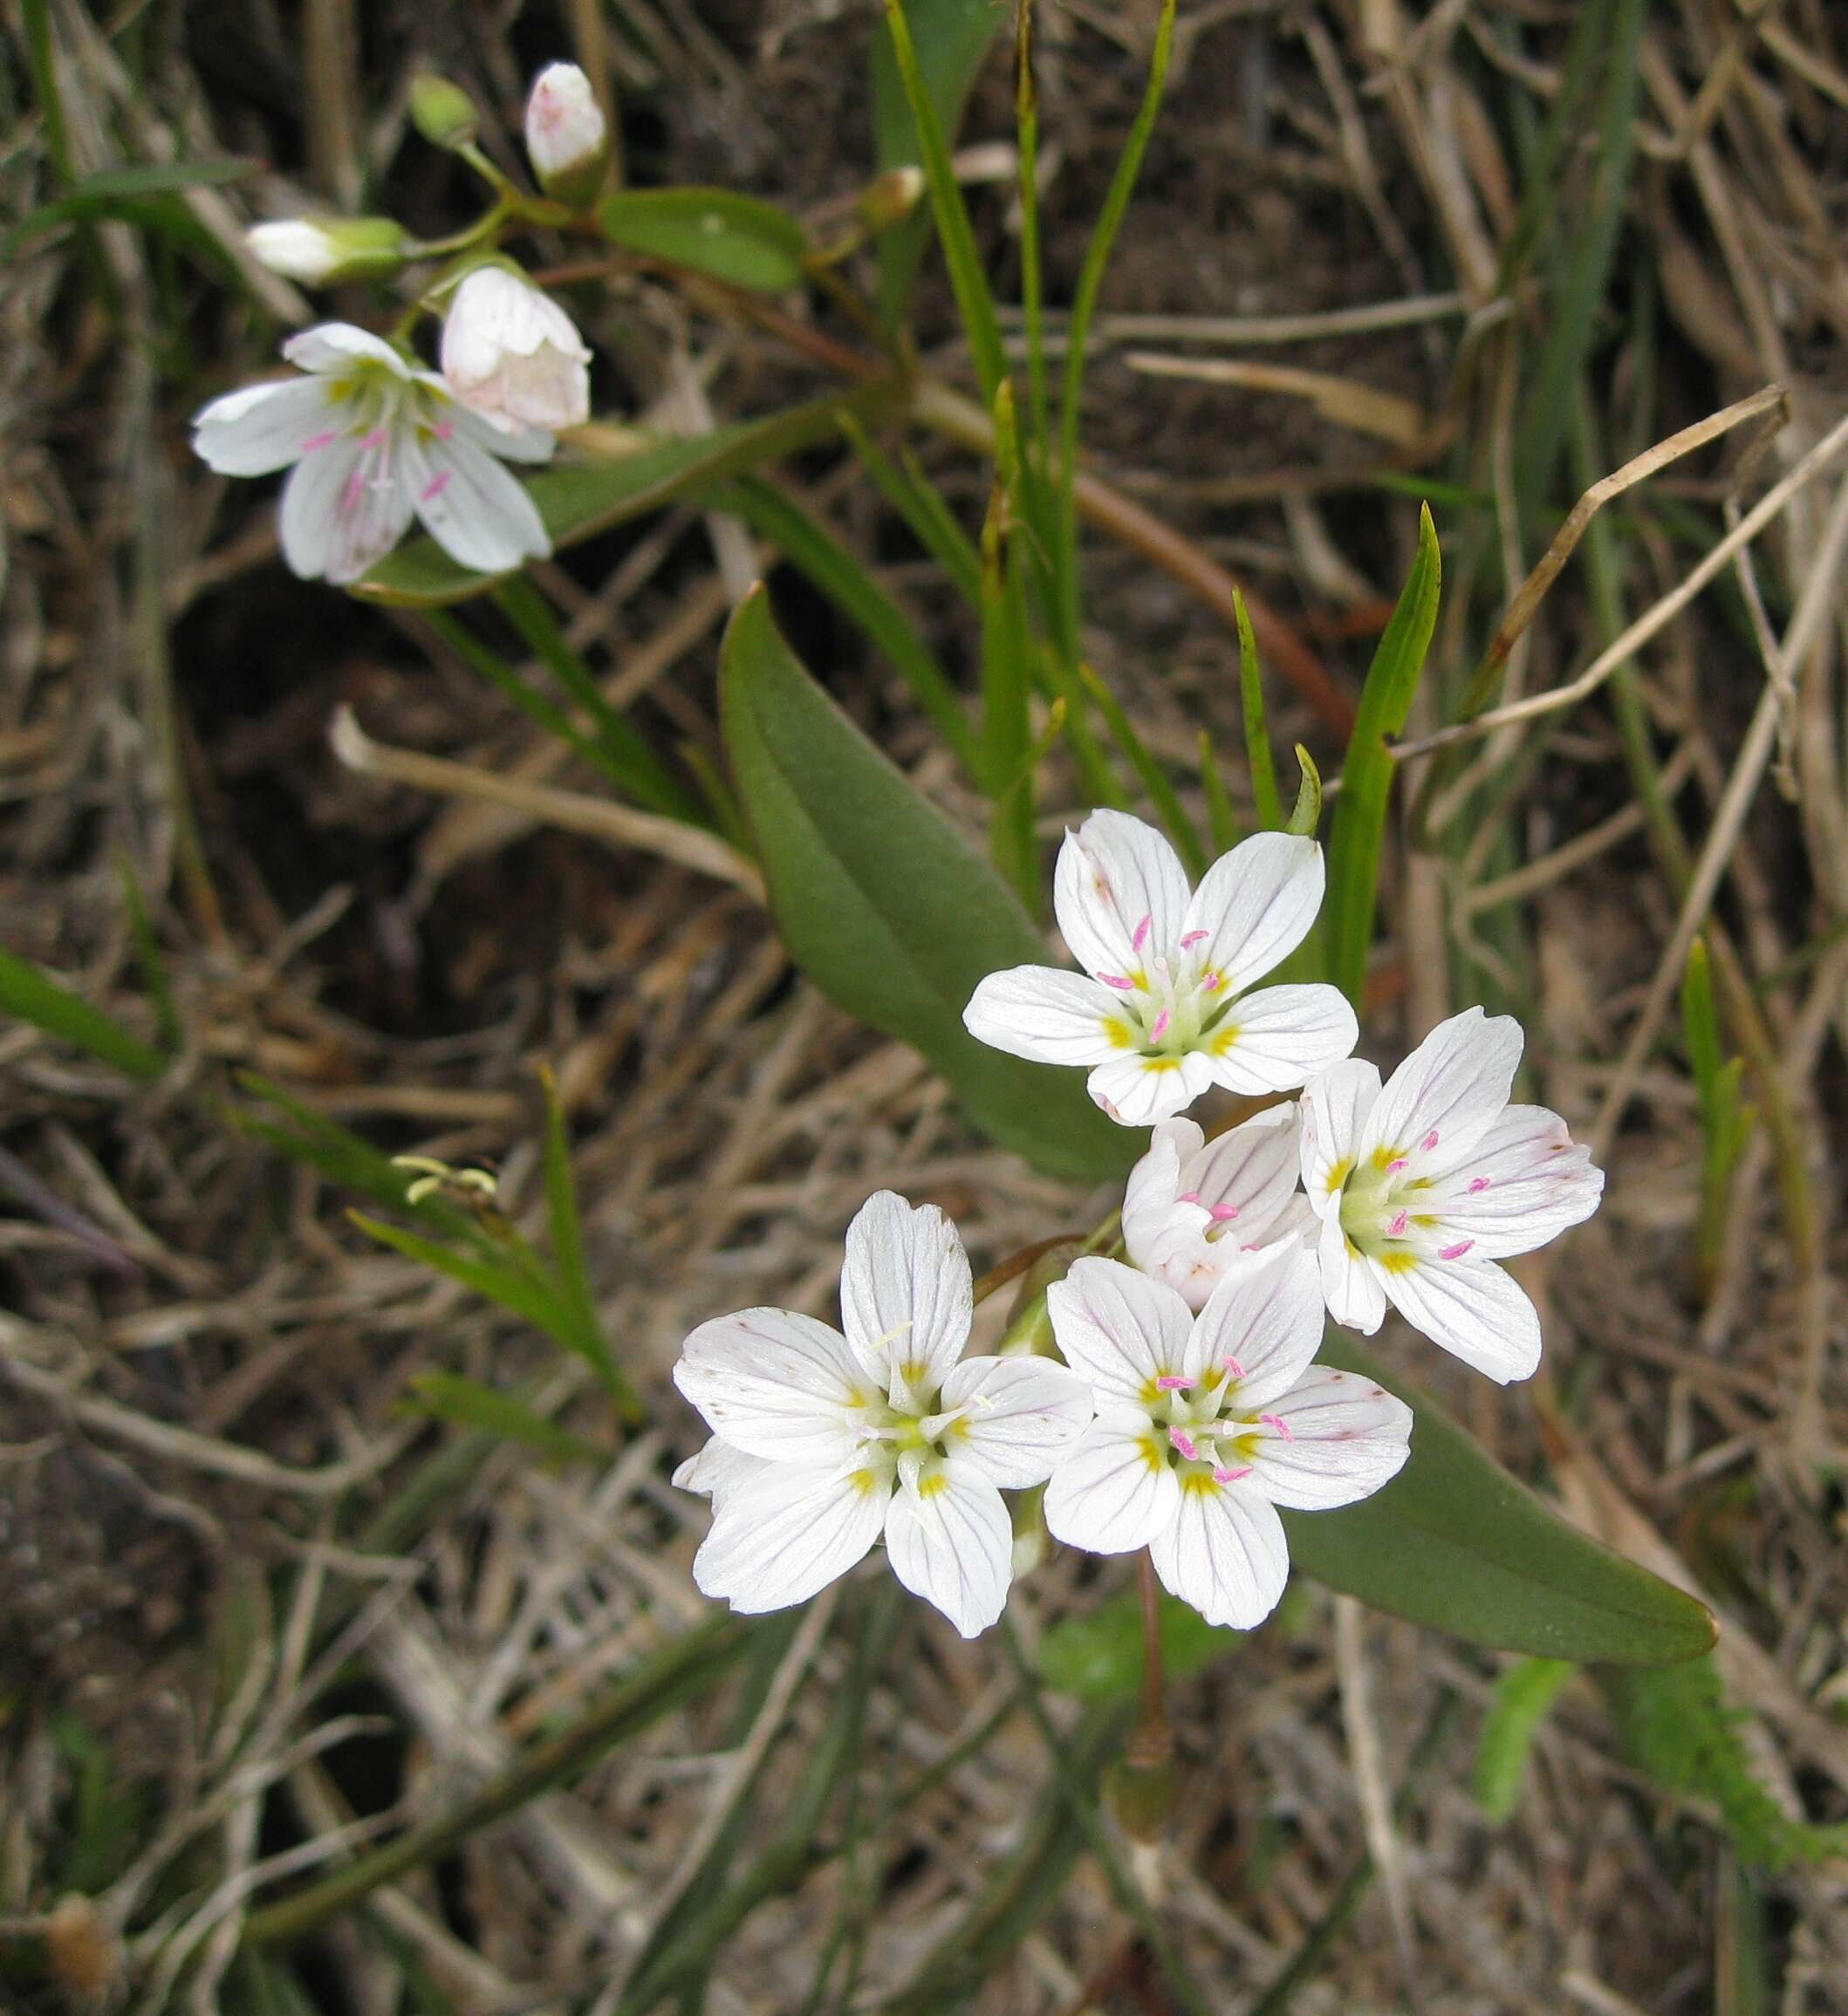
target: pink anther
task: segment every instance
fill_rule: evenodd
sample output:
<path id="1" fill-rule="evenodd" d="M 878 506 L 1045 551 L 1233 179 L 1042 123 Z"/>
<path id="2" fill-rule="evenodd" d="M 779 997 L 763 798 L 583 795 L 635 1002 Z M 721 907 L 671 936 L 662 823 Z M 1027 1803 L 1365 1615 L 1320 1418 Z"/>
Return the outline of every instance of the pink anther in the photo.
<path id="1" fill-rule="evenodd" d="M 1407 1165 L 1407 1158 L 1400 1157 L 1389 1161 L 1386 1169 L 1386 1173 L 1391 1174 L 1403 1171 Z"/>
<path id="2" fill-rule="evenodd" d="M 1181 950 L 1189 949 L 1195 945 L 1209 938 L 1211 933 L 1203 928 L 1183 934 L 1180 941 Z"/>
<path id="3" fill-rule="evenodd" d="M 1480 1176 L 1471 1180 L 1468 1186 L 1468 1193 L 1473 1195 L 1479 1194 L 1491 1186 L 1492 1179 L 1486 1176 Z"/>
<path id="4" fill-rule="evenodd" d="M 1149 1040 L 1152 1043 L 1160 1042 L 1170 1026 L 1171 1017 L 1169 1011 L 1164 1008 L 1158 1015 L 1149 1032 Z"/>
<path id="5" fill-rule="evenodd" d="M 438 440 L 446 442 L 452 438 L 455 431 L 455 422 L 451 420 L 446 418 L 438 420 L 434 426 L 433 432 Z"/>
<path id="6" fill-rule="evenodd" d="M 1408 1213 L 1401 1208 L 1388 1223 L 1386 1228 L 1386 1237 L 1398 1238 L 1404 1236 L 1408 1222 Z"/>
<path id="7" fill-rule="evenodd" d="M 338 438 L 335 431 L 327 430 L 316 433 L 305 440 L 301 445 L 301 451 L 304 454 L 315 452 L 331 444 Z"/>
<path id="8" fill-rule="evenodd" d="M 1241 1378 L 1244 1377 L 1244 1369 L 1240 1360 L 1235 1357 L 1227 1357 L 1221 1361 L 1222 1367 L 1235 1378 Z"/>
<path id="9" fill-rule="evenodd" d="M 1284 1440 L 1293 1442 L 1295 1439 L 1293 1432 L 1287 1422 L 1281 1417 L 1274 1413 L 1261 1413 L 1257 1418 L 1259 1421 L 1271 1427 Z"/>
<path id="10" fill-rule="evenodd" d="M 1428 1132 L 1420 1144 L 1422 1151 L 1427 1153 L 1435 1150 L 1438 1145 L 1440 1138 L 1439 1131 L 1434 1129 Z"/>
<path id="11" fill-rule="evenodd" d="M 1209 1207 L 1209 1214 L 1215 1222 L 1229 1222 L 1240 1217 L 1240 1206 L 1220 1202 Z"/>
<path id="12" fill-rule="evenodd" d="M 1157 1378 L 1155 1384 L 1158 1391 L 1183 1391 L 1191 1389 L 1197 1382 L 1190 1376 L 1174 1375 L 1162 1375 Z"/>
<path id="13" fill-rule="evenodd" d="M 1152 928 L 1152 914 L 1145 913 L 1136 926 L 1133 934 L 1133 949 L 1140 954 L 1147 940 Z"/>
<path id="14" fill-rule="evenodd" d="M 1133 983 L 1126 977 L 1107 974 L 1100 974 L 1096 976 L 1101 983 L 1119 991 L 1135 991 Z"/>
<path id="15" fill-rule="evenodd" d="M 1198 1204 L 1201 1201 L 1200 1194 L 1197 1191 L 1190 1191 L 1180 1194 L 1175 1200 L 1180 1203 Z"/>
<path id="16" fill-rule="evenodd" d="M 1251 1474 L 1250 1466 L 1230 1467 L 1218 1466 L 1212 1473 L 1214 1481 L 1217 1484 L 1225 1485 L 1240 1480 Z"/>
<path id="17" fill-rule="evenodd" d="M 1168 1428 L 1168 1437 L 1172 1446 L 1185 1459 L 1191 1461 L 1199 1459 L 1198 1445 L 1187 1430 L 1178 1425 Z"/>
<path id="18" fill-rule="evenodd" d="M 366 487 L 366 480 L 362 471 L 357 468 L 346 482 L 339 507 L 343 513 L 350 513 L 357 509 L 363 498 Z"/>
<path id="19" fill-rule="evenodd" d="M 1224 983 L 1224 975 L 1215 969 L 1209 969 L 1204 976 L 1201 984 L 1204 992 L 1216 992 Z"/>
<path id="20" fill-rule="evenodd" d="M 431 502 L 441 494 L 453 479 L 453 471 L 443 470 L 436 473 L 424 487 L 420 495 L 420 502 L 426 503 Z"/>
<path id="21" fill-rule="evenodd" d="M 389 438 L 387 431 L 382 427 L 374 427 L 361 439 L 361 448 L 370 450 L 383 447 Z"/>
<path id="22" fill-rule="evenodd" d="M 1439 1256 L 1441 1261 L 1451 1261 L 1459 1260 L 1468 1254 L 1475 1243 L 1475 1240 L 1464 1240 L 1441 1250 Z"/>

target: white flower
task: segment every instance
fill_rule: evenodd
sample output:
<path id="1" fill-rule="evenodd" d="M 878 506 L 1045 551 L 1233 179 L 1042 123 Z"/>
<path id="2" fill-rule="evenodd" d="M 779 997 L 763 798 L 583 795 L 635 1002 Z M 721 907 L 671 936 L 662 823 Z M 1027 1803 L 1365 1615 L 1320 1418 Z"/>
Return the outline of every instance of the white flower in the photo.
<path id="1" fill-rule="evenodd" d="M 1288 1575 L 1287 1542 L 1276 1507 L 1314 1511 L 1350 1504 L 1381 1488 L 1406 1462 L 1413 1417 L 1407 1406 L 1364 1377 L 1311 1363 L 1324 1330 L 1315 1261 L 1304 1247 L 1290 1243 L 1224 1280 L 1196 1317 L 1175 1291 L 1115 1261 L 1081 1258 L 1047 1295 L 1059 1349 L 1096 1392 L 1098 1418 L 1051 1475 L 1043 1503 L 1049 1531 L 1067 1544 L 1107 1555 L 1148 1548 L 1160 1581 L 1212 1623 L 1251 1629 L 1275 1608 Z"/>
<path id="2" fill-rule="evenodd" d="M 1171 1286 L 1197 1312 L 1228 1272 L 1285 1240 L 1299 1240 L 1316 1227 L 1315 1214 L 1297 1186 L 1299 1159 L 1297 1105 L 1289 1103 L 1266 1111 L 1208 1142 L 1200 1126 L 1188 1118 L 1173 1118 L 1156 1125 L 1149 1149 L 1130 1173 L 1122 1213 L 1122 1232 L 1133 1265 Z"/>
<path id="3" fill-rule="evenodd" d="M 554 443 L 543 433 L 498 434 L 455 402 L 439 376 L 416 368 L 387 343 L 349 325 L 330 323 L 298 334 L 284 344 L 283 355 L 306 375 L 246 387 L 215 400 L 195 415 L 194 448 L 212 468 L 227 475 L 256 476 L 293 466 L 281 498 L 280 532 L 284 556 L 295 574 L 342 584 L 359 578 L 396 544 L 415 516 L 457 562 L 487 572 L 504 571 L 551 550 L 543 523 L 527 492 L 495 456 L 530 462 L 549 460 Z"/>
<path id="4" fill-rule="evenodd" d="M 268 269 L 310 285 L 394 271 L 404 261 L 402 227 L 389 218 L 310 219 L 296 218 L 257 223 L 245 233 L 246 243 L 256 257 Z"/>
<path id="5" fill-rule="evenodd" d="M 1377 1067 L 1351 1058 L 1314 1082 L 1303 1094 L 1302 1170 L 1306 1193 L 1322 1224 L 1318 1248 L 1327 1306 L 1337 1322 L 1370 1334 L 1379 1327 L 1389 1299 L 1413 1327 L 1502 1384 L 1531 1376 L 1542 1354 L 1538 1317 L 1527 1296 L 1495 1261 L 1541 1246 L 1595 1211 L 1605 1183 L 1586 1147 L 1572 1145 L 1564 1119 L 1545 1108 L 1507 1104 L 1523 1038 L 1516 1021 L 1472 1008 L 1440 1024 L 1382 1085 Z"/>
<path id="6" fill-rule="evenodd" d="M 561 200 L 587 201 L 602 178 L 607 147 L 607 126 L 586 73 L 576 65 L 560 62 L 550 65 L 535 79 L 525 111 L 524 134 L 528 154 L 543 188 Z"/>
<path id="7" fill-rule="evenodd" d="M 1001 1490 L 1039 1484 L 1092 1418 L 1091 1394 L 1067 1368 L 1032 1357 L 960 1358 L 972 1321 L 971 1271 L 955 1228 L 941 1212 L 881 1191 L 869 1199 L 849 1227 L 841 1288 L 844 1336 L 812 1317 L 760 1308 L 703 1323 L 688 1338 L 674 1378 L 714 1432 L 714 1440 L 674 1473 L 677 1486 L 711 1493 L 715 1521 L 693 1564 L 698 1587 L 743 1612 L 768 1611 L 801 1603 L 853 1567 L 882 1534 L 897 1578 L 972 1637 L 1000 1616 L 1011 1575 L 1012 1527 Z"/>
<path id="8" fill-rule="evenodd" d="M 456 289 L 444 322 L 441 351 L 443 375 L 453 395 L 503 434 L 532 427 L 553 432 L 584 422 L 589 412 L 588 351 L 566 311 L 523 277 L 500 266 L 486 265 L 471 271 Z"/>
<path id="9" fill-rule="evenodd" d="M 1167 840 L 1139 819 L 1099 810 L 1064 839 L 1056 867 L 1054 902 L 1061 933 L 1086 974 L 1024 966 L 983 978 L 963 1013 L 969 1032 L 995 1047 L 1032 1060 L 1092 1067 L 1087 1087 L 1097 1104 L 1124 1125 L 1144 1125 L 1180 1112 L 1215 1083 L 1245 1095 L 1289 1090 L 1349 1053 L 1359 1035 L 1353 1011 L 1332 986 L 1294 984 L 1245 992 L 1304 940 L 1320 905 L 1325 873 L 1316 842 L 1273 831 L 1250 837 L 1217 861 L 1191 896 L 1183 866 Z"/>

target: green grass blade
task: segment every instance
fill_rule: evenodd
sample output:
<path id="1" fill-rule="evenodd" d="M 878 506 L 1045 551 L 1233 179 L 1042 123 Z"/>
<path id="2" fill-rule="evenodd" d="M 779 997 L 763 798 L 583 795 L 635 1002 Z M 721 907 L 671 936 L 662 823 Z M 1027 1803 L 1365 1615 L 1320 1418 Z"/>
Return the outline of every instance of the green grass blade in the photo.
<path id="1" fill-rule="evenodd" d="M 585 1258 L 581 1225 L 572 1172 L 569 1136 L 552 1073 L 542 1069 L 540 1075 L 546 1116 L 543 1163 L 548 1225 L 553 1270 L 578 1342 L 573 1347 L 586 1358 L 626 1418 L 638 1423 L 645 1415 L 638 1395 L 619 1368 L 602 1332 Z"/>
<path id="2" fill-rule="evenodd" d="M 143 1080 L 157 1079 L 166 1072 L 169 1060 L 111 1018 L 50 978 L 33 965 L 0 947 L 0 1012 L 26 1022 L 128 1076 Z"/>
<path id="3" fill-rule="evenodd" d="M 1207 802 L 1211 840 L 1215 856 L 1227 852 L 1242 837 L 1239 820 L 1225 786 L 1210 734 L 1204 727 L 1199 731 L 1200 766 L 1202 789 Z"/>
<path id="4" fill-rule="evenodd" d="M 1330 980 L 1359 1007 L 1373 925 L 1382 846 L 1395 761 L 1386 738 L 1401 732 L 1416 692 L 1436 620 L 1441 584 L 1441 560 L 1434 527 L 1427 508 L 1421 509 L 1418 555 L 1370 667 L 1343 768 L 1342 784 L 1329 843 L 1326 930 Z"/>
<path id="5" fill-rule="evenodd" d="M 879 448 L 858 421 L 849 418 L 841 428 L 877 489 L 905 523 L 921 547 L 934 559 L 972 610 L 979 605 L 981 587 L 980 553 L 912 453 L 906 453 L 902 468 Z"/>
<path id="6" fill-rule="evenodd" d="M 969 342 L 984 404 L 991 407 L 1007 371 L 996 309 L 960 188 L 955 180 L 942 124 L 921 72 L 902 0 L 885 0 L 885 13 L 900 85 L 916 125 L 933 211 L 961 317 Z"/>
<path id="7" fill-rule="evenodd" d="M 1173 784 L 1138 734 L 1120 702 L 1092 667 L 1080 664 L 1079 674 L 1084 691 L 1095 704 L 1111 735 L 1142 783 L 1189 871 L 1197 881 L 1208 864 L 1200 837 Z"/>
<path id="8" fill-rule="evenodd" d="M 517 1442 L 557 1461 L 581 1461 L 606 1466 L 613 1452 L 561 1428 L 510 1392 L 461 1376 L 432 1370 L 410 1380 L 411 1398 L 407 1403 L 414 1411 L 464 1427 L 485 1431 L 500 1440 Z"/>
<path id="9" fill-rule="evenodd" d="M 1235 611 L 1239 644 L 1241 696 L 1247 761 L 1257 827 L 1263 830 L 1281 830 L 1284 822 L 1268 727 L 1257 646 L 1242 594 L 1234 590 Z"/>
<path id="10" fill-rule="evenodd" d="M 1032 686 L 1031 647 L 1014 533 L 1020 489 L 1019 443 L 1011 384 L 1003 380 L 995 401 L 996 468 L 982 539 L 982 767 L 991 803 L 989 835 L 991 858 L 1032 913 L 1041 906 L 1033 816 L 1030 706 Z"/>

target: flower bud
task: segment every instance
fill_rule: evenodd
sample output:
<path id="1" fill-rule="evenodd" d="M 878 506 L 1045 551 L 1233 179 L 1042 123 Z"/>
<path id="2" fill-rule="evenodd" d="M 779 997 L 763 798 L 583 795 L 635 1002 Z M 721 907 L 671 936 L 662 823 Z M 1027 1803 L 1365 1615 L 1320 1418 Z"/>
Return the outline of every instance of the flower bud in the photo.
<path id="1" fill-rule="evenodd" d="M 411 120 L 422 138 L 434 146 L 448 150 L 458 149 L 474 140 L 479 121 L 476 108 L 467 92 L 449 80 L 433 72 L 421 72 L 414 77 L 409 86 L 408 105 Z"/>
<path id="2" fill-rule="evenodd" d="M 927 185 L 923 171 L 916 166 L 904 166 L 883 173 L 861 190 L 855 202 L 857 214 L 869 233 L 886 231 L 905 220 L 914 208 Z"/>
<path id="3" fill-rule="evenodd" d="M 263 265 L 285 277 L 313 286 L 393 273 L 405 258 L 403 229 L 392 218 L 375 217 L 344 219 L 286 219 L 257 224 L 246 233 L 246 244 Z"/>
<path id="4" fill-rule="evenodd" d="M 443 375 L 454 396 L 503 434 L 530 427 L 552 433 L 588 418 L 588 351 L 567 313 L 519 273 L 490 263 L 469 271 L 455 292 L 444 325 L 441 350 Z"/>
<path id="5" fill-rule="evenodd" d="M 524 131 L 527 150 L 537 180 L 549 196 L 578 208 L 587 205 L 599 191 L 605 178 L 609 155 L 607 126 L 585 72 L 575 65 L 556 62 L 538 74 L 526 107 Z"/>

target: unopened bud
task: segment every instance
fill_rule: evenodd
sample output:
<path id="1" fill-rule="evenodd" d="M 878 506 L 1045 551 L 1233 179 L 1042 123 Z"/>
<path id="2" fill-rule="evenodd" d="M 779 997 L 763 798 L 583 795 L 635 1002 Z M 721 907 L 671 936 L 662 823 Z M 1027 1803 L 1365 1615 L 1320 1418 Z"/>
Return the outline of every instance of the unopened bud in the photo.
<path id="1" fill-rule="evenodd" d="M 469 93 L 445 78 L 429 72 L 414 76 L 409 89 L 409 113 L 420 135 L 435 147 L 452 151 L 472 142 L 477 129 L 479 114 Z"/>
<path id="2" fill-rule="evenodd" d="M 577 208 L 585 208 L 601 189 L 609 160 L 608 127 L 586 73 L 576 65 L 555 62 L 536 79 L 526 107 L 524 133 L 527 150 L 537 178 L 548 196 Z"/>
<path id="3" fill-rule="evenodd" d="M 394 219 L 375 217 L 344 219 L 286 219 L 257 224 L 246 232 L 246 243 L 259 262 L 273 271 L 312 286 L 394 273 L 404 260 L 404 233 Z"/>
<path id="4" fill-rule="evenodd" d="M 926 188 L 926 179 L 922 169 L 912 164 L 885 172 L 861 190 L 855 202 L 856 213 L 868 231 L 875 234 L 893 228 L 911 214 Z"/>
<path id="5" fill-rule="evenodd" d="M 440 347 L 443 375 L 453 395 L 500 432 L 511 434 L 528 427 L 552 433 L 583 421 L 588 413 L 590 352 L 567 313 L 520 273 L 497 264 L 484 264 L 469 272 L 452 296 Z"/>

